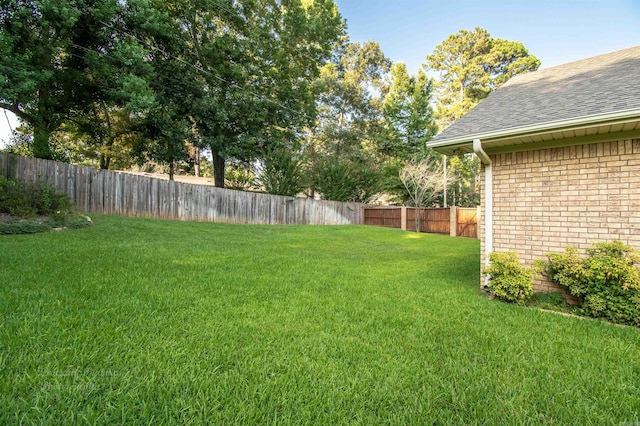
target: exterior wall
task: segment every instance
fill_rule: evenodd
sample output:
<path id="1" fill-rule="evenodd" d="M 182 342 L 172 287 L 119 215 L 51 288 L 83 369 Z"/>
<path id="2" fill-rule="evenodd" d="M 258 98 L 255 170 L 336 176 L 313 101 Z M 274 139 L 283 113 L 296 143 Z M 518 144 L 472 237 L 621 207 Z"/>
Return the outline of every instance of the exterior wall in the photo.
<path id="1" fill-rule="evenodd" d="M 521 259 L 528 265 L 532 265 L 535 259 L 544 259 L 547 252 L 563 252 L 567 246 L 577 247 L 583 254 L 592 243 L 617 239 L 640 250 L 640 139 L 619 141 L 496 155 L 490 156 L 493 163 L 494 217 L 494 251 L 516 251 Z M 536 291 L 548 291 L 557 289 L 553 284 L 542 278 L 534 283 Z M 480 232 L 484 266 L 484 191 L 483 187 L 481 209 L 482 215 Z M 484 186 L 484 169 L 481 182 Z"/>

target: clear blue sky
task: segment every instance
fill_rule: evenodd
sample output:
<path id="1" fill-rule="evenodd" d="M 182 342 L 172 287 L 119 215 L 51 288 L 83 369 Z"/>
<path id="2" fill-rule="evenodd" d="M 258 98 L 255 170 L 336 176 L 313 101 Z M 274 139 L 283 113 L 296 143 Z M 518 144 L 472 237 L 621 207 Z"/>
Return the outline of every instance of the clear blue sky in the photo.
<path id="1" fill-rule="evenodd" d="M 481 27 L 489 31 L 492 37 L 522 42 L 530 51 L 540 59 L 544 68 L 625 48 L 640 45 L 640 0 L 432 0 L 335 0 L 346 21 L 351 40 L 361 42 L 372 40 L 378 42 L 387 56 L 395 62 L 405 62 L 410 72 L 414 73 L 438 44 L 461 29 L 471 29 Z"/>
<path id="2" fill-rule="evenodd" d="M 640 45 L 640 0 L 393 0 L 335 0 L 343 16 L 347 21 L 348 31 L 352 41 L 364 42 L 368 40 L 376 40 L 387 56 L 395 62 L 405 62 L 410 72 L 415 73 L 435 47 L 450 35 L 462 29 L 472 29 L 478 26 L 488 30 L 492 37 L 521 42 L 542 61 L 543 68 L 618 50 L 624 48 Z M 3 112 L 0 116 L 0 147 L 11 132 Z M 12 118 L 11 125 L 15 127 L 16 123 Z"/>

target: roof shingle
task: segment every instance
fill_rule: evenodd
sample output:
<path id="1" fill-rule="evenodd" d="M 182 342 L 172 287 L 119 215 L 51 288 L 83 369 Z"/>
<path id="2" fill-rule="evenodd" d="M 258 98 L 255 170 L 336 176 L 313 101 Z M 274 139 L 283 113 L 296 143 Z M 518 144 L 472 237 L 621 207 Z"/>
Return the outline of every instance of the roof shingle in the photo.
<path id="1" fill-rule="evenodd" d="M 468 113 L 434 138 L 432 142 L 446 143 L 446 141 L 465 137 L 565 120 L 640 108 L 640 46 L 630 48 L 538 71 L 516 76 L 495 91 Z"/>

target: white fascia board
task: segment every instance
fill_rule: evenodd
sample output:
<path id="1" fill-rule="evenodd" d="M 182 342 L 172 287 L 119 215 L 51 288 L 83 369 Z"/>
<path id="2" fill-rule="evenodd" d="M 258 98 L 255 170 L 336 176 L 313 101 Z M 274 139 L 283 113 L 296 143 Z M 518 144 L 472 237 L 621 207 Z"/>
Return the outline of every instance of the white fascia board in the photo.
<path id="1" fill-rule="evenodd" d="M 497 131 L 465 136 L 441 141 L 427 142 L 427 146 L 431 148 L 435 148 L 459 145 L 471 145 L 474 139 L 479 139 L 485 142 L 490 140 L 544 133 L 550 131 L 557 131 L 590 127 L 606 124 L 614 124 L 634 119 L 640 119 L 640 109 L 635 109 L 619 111 L 611 113 L 602 114 L 580 117 L 567 120 L 561 120 L 514 128 L 504 129 Z"/>

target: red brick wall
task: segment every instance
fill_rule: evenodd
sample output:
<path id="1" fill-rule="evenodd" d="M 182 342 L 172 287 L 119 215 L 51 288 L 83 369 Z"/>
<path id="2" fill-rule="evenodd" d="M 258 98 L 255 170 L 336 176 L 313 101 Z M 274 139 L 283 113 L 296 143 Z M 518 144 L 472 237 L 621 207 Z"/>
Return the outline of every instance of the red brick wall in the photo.
<path id="1" fill-rule="evenodd" d="M 516 251 L 526 264 L 531 265 L 535 259 L 543 259 L 546 252 L 562 252 L 568 246 L 579 248 L 581 252 L 590 247 L 591 243 L 616 239 L 640 249 L 640 140 L 619 141 L 496 155 L 490 156 L 493 163 L 494 219 L 493 223 L 494 251 Z M 537 279 L 535 285 L 536 291 L 546 291 L 554 289 L 553 284 L 543 279 Z M 482 223 L 480 232 L 484 257 L 484 227 Z M 482 216 L 484 219 L 484 191 L 482 191 Z M 484 185 L 484 169 L 481 183 Z"/>

